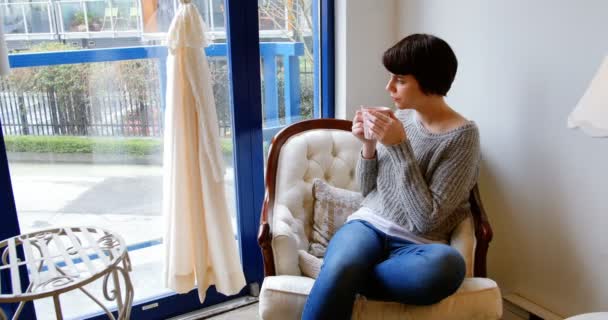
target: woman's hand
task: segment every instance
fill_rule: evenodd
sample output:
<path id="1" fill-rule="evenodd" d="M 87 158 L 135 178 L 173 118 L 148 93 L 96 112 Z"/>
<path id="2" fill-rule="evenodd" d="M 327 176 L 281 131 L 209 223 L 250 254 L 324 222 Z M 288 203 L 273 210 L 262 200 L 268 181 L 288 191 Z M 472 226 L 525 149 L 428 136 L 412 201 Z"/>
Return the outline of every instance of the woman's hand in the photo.
<path id="1" fill-rule="evenodd" d="M 385 145 L 394 145 L 402 143 L 406 138 L 405 130 L 401 121 L 397 119 L 393 112 L 388 115 L 374 111 L 370 111 L 369 124 L 370 129 L 379 142 Z"/>
<path id="2" fill-rule="evenodd" d="M 353 122 L 352 130 L 352 134 L 365 144 L 367 143 L 370 144 L 376 142 L 372 139 L 366 139 L 364 135 L 363 119 L 363 115 L 362 111 L 358 110 L 357 110 L 352 122 Z"/>
<path id="3" fill-rule="evenodd" d="M 357 110 L 352 122 L 353 124 L 351 131 L 353 135 L 359 139 L 363 143 L 362 154 L 363 157 L 369 159 L 373 158 L 375 155 L 375 147 L 376 141 L 372 139 L 365 139 L 364 134 L 363 122 L 363 118 L 362 111 Z"/>

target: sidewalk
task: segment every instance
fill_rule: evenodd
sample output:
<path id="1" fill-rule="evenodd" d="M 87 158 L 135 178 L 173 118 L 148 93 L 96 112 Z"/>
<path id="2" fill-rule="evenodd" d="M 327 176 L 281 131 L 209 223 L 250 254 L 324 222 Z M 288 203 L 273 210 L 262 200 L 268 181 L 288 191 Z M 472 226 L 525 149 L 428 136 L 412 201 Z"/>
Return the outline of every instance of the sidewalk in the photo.
<path id="1" fill-rule="evenodd" d="M 95 226 L 112 230 L 123 237 L 128 246 L 162 238 L 164 226 L 161 214 L 162 196 L 162 166 L 143 165 L 46 164 L 10 162 L 11 176 L 20 225 L 21 233 L 27 233 L 43 229 L 71 226 Z M 162 275 L 162 244 L 130 251 L 133 268 L 131 275 L 135 290 L 135 301 L 148 298 L 168 292 L 163 286 Z M 80 315 L 101 310 L 81 292 L 74 292 L 60 296 L 66 319 L 76 318 Z M 227 168 L 225 175 L 225 189 L 232 216 L 233 228 L 235 228 L 234 172 L 232 168 Z M 38 319 L 55 319 L 51 298 L 36 302 Z M 101 282 L 98 281 L 87 286 L 103 302 Z"/>
<path id="2" fill-rule="evenodd" d="M 20 224 L 21 232 L 26 233 L 38 230 L 62 226 L 73 226 L 92 225 L 110 229 L 122 235 L 128 244 L 151 240 L 153 234 L 160 236 L 162 232 L 161 207 L 162 203 L 162 168 L 158 166 L 134 165 L 51 164 L 27 163 L 10 163 L 11 177 Z M 234 184 L 234 168 L 227 168 L 225 175 L 225 189 L 233 220 L 235 215 Z"/>

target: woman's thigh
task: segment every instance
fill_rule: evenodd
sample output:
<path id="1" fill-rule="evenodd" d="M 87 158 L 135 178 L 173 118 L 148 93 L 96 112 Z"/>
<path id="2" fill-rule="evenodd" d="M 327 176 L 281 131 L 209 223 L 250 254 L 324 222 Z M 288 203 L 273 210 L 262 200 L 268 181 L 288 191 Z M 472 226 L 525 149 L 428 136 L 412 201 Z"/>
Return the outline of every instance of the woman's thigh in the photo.
<path id="1" fill-rule="evenodd" d="M 462 283 L 465 273 L 465 265 L 464 260 L 457 250 L 447 245 L 439 244 L 412 244 L 403 246 L 393 251 L 388 259 L 375 266 L 371 275 L 371 279 L 362 293 L 369 298 L 387 301 L 392 301 L 410 304 L 423 305 L 433 304 L 454 293 Z"/>
<path id="2" fill-rule="evenodd" d="M 325 254 L 323 266 L 329 266 L 334 268 L 346 265 L 350 265 L 367 266 L 372 267 L 382 260 L 383 247 L 384 241 L 383 237 L 374 230 L 368 226 L 366 222 L 355 220 L 342 226 L 331 239 Z"/>
<path id="3" fill-rule="evenodd" d="M 382 255 L 384 240 L 378 233 L 363 222 L 355 220 L 348 223 L 341 227 L 331 239 L 325 254 L 323 265 L 310 293 L 303 311 L 303 319 L 349 319 L 352 311 L 353 302 L 356 295 L 366 283 L 375 265 L 383 259 Z"/>

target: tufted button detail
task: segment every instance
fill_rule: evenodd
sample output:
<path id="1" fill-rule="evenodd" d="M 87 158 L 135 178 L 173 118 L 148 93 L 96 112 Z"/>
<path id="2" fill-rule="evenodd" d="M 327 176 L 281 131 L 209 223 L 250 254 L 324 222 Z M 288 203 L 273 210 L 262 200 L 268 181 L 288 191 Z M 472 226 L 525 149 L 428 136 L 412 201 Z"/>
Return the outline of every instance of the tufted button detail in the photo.
<path id="1" fill-rule="evenodd" d="M 331 178 L 331 174 L 330 176 L 329 172 L 326 172 L 324 176 L 325 181 L 329 181 Z"/>

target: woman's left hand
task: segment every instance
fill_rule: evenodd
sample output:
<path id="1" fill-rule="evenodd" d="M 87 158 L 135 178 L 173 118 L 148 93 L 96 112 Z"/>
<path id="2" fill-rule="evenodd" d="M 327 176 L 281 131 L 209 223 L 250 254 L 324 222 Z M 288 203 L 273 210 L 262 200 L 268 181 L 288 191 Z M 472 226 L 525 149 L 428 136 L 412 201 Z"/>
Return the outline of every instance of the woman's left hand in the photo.
<path id="1" fill-rule="evenodd" d="M 401 121 L 395 117 L 394 113 L 390 111 L 389 115 L 374 111 L 368 113 L 372 116 L 368 118 L 371 123 L 369 123 L 370 128 L 377 140 L 384 145 L 394 145 L 402 143 L 406 138 L 405 130 Z"/>

